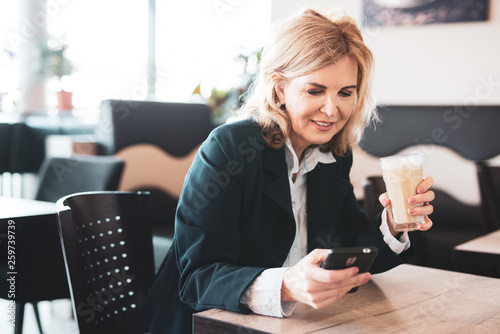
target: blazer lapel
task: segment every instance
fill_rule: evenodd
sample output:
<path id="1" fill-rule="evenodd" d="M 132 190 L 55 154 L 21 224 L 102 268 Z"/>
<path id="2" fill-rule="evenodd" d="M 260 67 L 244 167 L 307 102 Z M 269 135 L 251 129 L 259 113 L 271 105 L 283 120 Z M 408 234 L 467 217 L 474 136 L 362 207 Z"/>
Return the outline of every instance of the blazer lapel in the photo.
<path id="1" fill-rule="evenodd" d="M 263 189 L 264 193 L 269 199 L 273 201 L 287 214 L 293 218 L 293 213 L 291 203 L 290 187 L 288 179 L 288 175 L 286 162 L 284 148 L 277 150 L 270 148 L 266 148 L 263 158 L 264 182 Z"/>
<path id="2" fill-rule="evenodd" d="M 336 172 L 340 162 L 336 162 L 331 164 L 318 164 L 316 168 L 308 174 L 307 185 L 307 194 L 308 238 L 308 249 L 310 251 L 316 248 L 332 248 L 339 246 L 339 241 L 331 234 L 338 216 L 342 207 L 346 192 L 348 188 L 348 181 L 341 178 Z"/>

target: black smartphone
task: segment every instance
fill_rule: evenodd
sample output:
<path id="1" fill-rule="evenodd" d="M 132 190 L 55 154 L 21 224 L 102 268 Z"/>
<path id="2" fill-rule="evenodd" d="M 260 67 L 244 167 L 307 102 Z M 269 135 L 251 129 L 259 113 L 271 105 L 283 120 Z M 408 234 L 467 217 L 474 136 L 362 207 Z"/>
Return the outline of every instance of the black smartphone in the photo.
<path id="1" fill-rule="evenodd" d="M 336 270 L 348 268 L 354 266 L 359 267 L 359 273 L 368 272 L 373 262 L 378 254 L 378 248 L 374 247 L 348 247 L 346 248 L 339 248 L 331 249 L 327 257 L 320 267 L 322 268 L 332 270 Z M 357 291 L 358 287 L 355 287 L 348 292 L 352 293 Z"/>

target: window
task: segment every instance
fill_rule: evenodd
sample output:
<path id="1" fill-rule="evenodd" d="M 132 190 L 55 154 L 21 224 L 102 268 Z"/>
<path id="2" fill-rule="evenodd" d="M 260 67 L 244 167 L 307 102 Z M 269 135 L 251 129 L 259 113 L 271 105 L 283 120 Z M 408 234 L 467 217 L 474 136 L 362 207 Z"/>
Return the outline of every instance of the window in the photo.
<path id="1" fill-rule="evenodd" d="M 50 34 L 66 41 L 69 46 L 67 55 L 73 63 L 75 68 L 71 77 L 74 91 L 73 104 L 77 107 L 97 107 L 102 99 L 126 99 L 131 98 L 142 99 L 147 73 L 147 48 L 148 10 L 147 1 L 127 0 L 72 0 L 60 5 L 58 10 L 54 10 L 48 21 L 48 30 Z"/>
<path id="2" fill-rule="evenodd" d="M 239 54 L 249 54 L 262 48 L 268 35 L 271 22 L 271 5 L 270 0 L 254 0 L 250 1 L 236 0 L 198 0 L 194 1 L 157 1 L 156 14 L 157 25 L 156 42 L 157 83 L 156 92 L 158 100 L 179 101 L 187 101 L 195 88 L 200 84 L 204 85 L 209 91 L 213 86 L 220 90 L 226 90 L 239 84 L 242 66 L 236 59 Z"/>
<path id="3" fill-rule="evenodd" d="M 242 72 L 242 65 L 236 59 L 239 54 L 246 55 L 261 49 L 268 34 L 271 18 L 271 0 L 208 0 L 170 1 L 156 0 L 156 37 L 155 41 L 156 57 L 156 99 L 166 101 L 188 101 L 197 85 L 225 90 L 238 85 Z M 70 80 L 65 82 L 73 92 L 73 105 L 78 108 L 96 108 L 103 99 L 131 99 L 142 100 L 148 98 L 148 0 L 52 0 L 47 2 L 47 32 L 68 45 L 66 54 L 74 66 Z M 15 1 L 3 1 L 0 7 L 0 26 L 2 33 L 0 41 L 0 68 L 2 72 L 0 79 L 0 92 L 5 96 L 7 92 L 17 90 L 19 85 L 16 49 L 12 51 L 5 31 L 16 34 L 19 26 L 19 3 Z M 56 106 L 55 93 L 48 97 L 49 106 Z M 22 0 L 26 6 L 33 1 Z"/>
<path id="4" fill-rule="evenodd" d="M 0 110 L 9 111 L 13 111 L 14 107 L 13 101 L 18 98 L 16 94 L 19 80 L 18 71 L 18 64 L 16 58 L 18 48 L 17 44 L 19 33 L 19 4 L 15 1 L 2 1 L 0 4 L 0 87 Z"/>

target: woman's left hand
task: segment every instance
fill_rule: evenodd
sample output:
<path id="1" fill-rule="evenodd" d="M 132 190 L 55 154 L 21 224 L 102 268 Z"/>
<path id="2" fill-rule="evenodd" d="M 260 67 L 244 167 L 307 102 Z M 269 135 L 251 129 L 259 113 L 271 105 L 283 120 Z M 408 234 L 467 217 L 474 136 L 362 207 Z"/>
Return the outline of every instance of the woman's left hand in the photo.
<path id="1" fill-rule="evenodd" d="M 435 199 L 435 195 L 433 191 L 429 190 L 432 185 L 433 185 L 434 181 L 432 177 L 426 177 L 419 185 L 417 188 L 417 194 L 409 198 L 408 200 L 410 204 L 415 205 L 423 202 L 423 206 L 411 208 L 408 210 L 408 214 L 415 216 L 424 216 L 425 222 L 417 227 L 419 230 L 424 231 L 429 230 L 433 224 L 432 220 L 428 217 L 433 211 L 433 206 L 429 203 Z M 387 193 L 383 193 L 379 198 L 380 203 L 386 208 L 390 203 L 389 198 Z M 398 234 L 394 230 L 390 215 L 388 215 L 388 224 L 392 234 L 394 235 Z"/>

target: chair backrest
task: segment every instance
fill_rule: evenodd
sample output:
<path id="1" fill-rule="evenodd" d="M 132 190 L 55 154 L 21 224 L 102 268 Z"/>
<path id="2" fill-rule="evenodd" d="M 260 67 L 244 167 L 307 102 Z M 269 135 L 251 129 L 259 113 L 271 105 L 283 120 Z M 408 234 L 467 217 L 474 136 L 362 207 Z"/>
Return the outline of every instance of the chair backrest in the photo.
<path id="1" fill-rule="evenodd" d="M 0 146 L 0 176 L 4 172 L 10 172 L 10 159 L 9 155 L 10 151 L 11 129 L 11 124 L 5 123 L 0 123 L 0 143 L 3 143 Z"/>
<path id="2" fill-rule="evenodd" d="M 111 100 L 105 100 L 101 102 L 100 124 L 100 130 L 97 134 L 103 147 L 107 154 L 114 154 L 130 146 L 141 144 L 150 144 L 158 147 L 165 152 L 176 157 L 184 157 L 205 140 L 214 127 L 211 118 L 211 113 L 208 105 L 196 103 L 180 103 L 149 101 Z"/>
<path id="3" fill-rule="evenodd" d="M 383 207 L 380 203 L 378 199 L 380 195 L 386 191 L 385 184 L 383 180 L 382 176 L 371 176 L 363 180 L 364 198 L 363 203 L 365 212 L 367 216 L 370 220 L 374 219 L 383 209 Z"/>
<path id="4" fill-rule="evenodd" d="M 489 166 L 485 163 L 481 161 L 476 162 L 477 173 L 480 191 L 481 201 L 481 209 L 484 223 L 488 232 L 495 230 L 500 229 L 500 167 Z"/>
<path id="5" fill-rule="evenodd" d="M 60 198 L 73 193 L 89 191 L 108 191 L 117 190 L 124 167 L 124 162 L 119 158 L 112 156 L 89 156 L 79 155 L 67 158 L 51 157 L 45 159 L 40 169 L 39 176 L 39 184 L 35 198 L 38 200 L 55 202 Z"/>
<path id="6" fill-rule="evenodd" d="M 70 195 L 57 201 L 57 208 L 59 229 L 75 316 L 81 334 L 118 333 L 144 333 L 140 313 L 141 306 L 154 274 L 152 236 L 147 211 L 149 192 L 87 192 Z"/>

